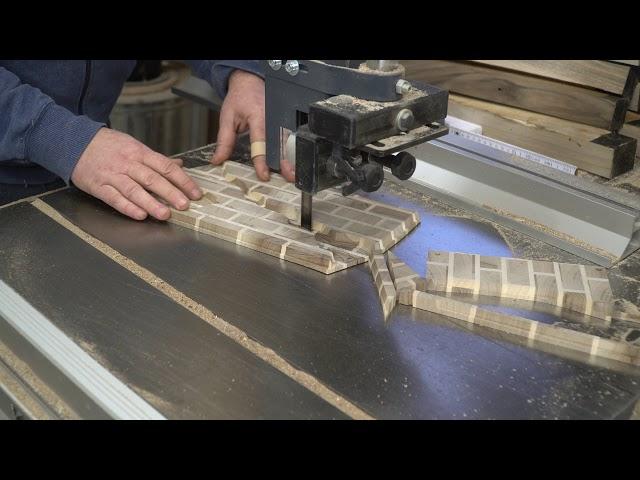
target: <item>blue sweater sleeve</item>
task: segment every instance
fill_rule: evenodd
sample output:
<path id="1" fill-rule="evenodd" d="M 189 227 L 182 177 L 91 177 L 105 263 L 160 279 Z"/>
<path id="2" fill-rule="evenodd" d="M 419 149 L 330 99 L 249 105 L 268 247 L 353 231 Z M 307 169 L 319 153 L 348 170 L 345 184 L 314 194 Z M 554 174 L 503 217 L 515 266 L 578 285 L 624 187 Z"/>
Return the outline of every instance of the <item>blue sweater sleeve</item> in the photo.
<path id="1" fill-rule="evenodd" d="M 72 171 L 83 152 L 98 131 L 105 124 L 96 122 L 85 116 L 77 116 L 65 108 L 58 105 L 52 99 L 37 88 L 24 83 L 14 74 L 5 68 L 0 67 L 0 160 L 29 160 L 60 176 L 65 182 L 69 183 Z"/>
<path id="2" fill-rule="evenodd" d="M 264 68 L 261 62 L 257 60 L 185 60 L 191 67 L 195 75 L 207 81 L 214 87 L 220 98 L 224 99 L 228 90 L 228 79 L 233 70 L 238 69 L 250 72 L 264 79 Z"/>

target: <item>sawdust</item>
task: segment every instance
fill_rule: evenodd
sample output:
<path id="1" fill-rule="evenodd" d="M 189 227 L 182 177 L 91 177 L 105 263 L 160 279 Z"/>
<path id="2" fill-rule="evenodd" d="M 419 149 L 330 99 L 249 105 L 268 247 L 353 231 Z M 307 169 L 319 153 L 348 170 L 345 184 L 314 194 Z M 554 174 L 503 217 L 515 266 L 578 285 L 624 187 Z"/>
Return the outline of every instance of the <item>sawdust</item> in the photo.
<path id="1" fill-rule="evenodd" d="M 437 215 L 460 218 L 471 219 L 472 215 L 465 211 L 450 204 L 433 197 L 408 188 L 393 180 L 385 180 L 382 188 L 378 191 L 381 193 L 389 193 L 414 202 L 420 204 L 432 214 Z"/>
<path id="2" fill-rule="evenodd" d="M 28 392 L 24 384 L 18 378 L 15 374 L 0 361 L 0 384 L 5 392 L 7 392 L 11 400 L 9 400 L 12 412 L 3 412 L 12 415 L 8 418 L 15 419 L 23 419 L 25 415 L 29 418 L 33 419 L 50 420 L 55 418 Z"/>
<path id="3" fill-rule="evenodd" d="M 219 317 L 203 305 L 195 301 L 148 270 L 101 241 L 85 232 L 61 215 L 57 210 L 37 198 L 32 205 L 93 247 L 174 301 L 193 313 L 228 337 L 236 342 L 290 378 L 314 393 L 339 410 L 355 419 L 374 419 L 372 417 L 342 396 L 331 390 L 314 377 L 309 374 L 294 367 L 286 360 L 270 348 L 264 346 L 248 336 L 245 332 Z"/>
<path id="4" fill-rule="evenodd" d="M 636 162 L 637 164 L 633 169 L 614 178 L 606 182 L 609 186 L 619 187 L 624 185 L 628 185 L 636 189 L 640 189 L 640 162 Z"/>
<path id="5" fill-rule="evenodd" d="M 59 418 L 66 419 L 78 419 L 81 417 L 56 394 L 41 379 L 30 367 L 30 366 L 18 357 L 0 340 L 0 360 L 31 389 L 35 392 L 38 396 Z M 32 412 L 37 418 L 48 419 L 48 414 L 34 401 L 25 406 L 33 408 Z"/>
<path id="6" fill-rule="evenodd" d="M 173 405 L 169 402 L 163 399 L 157 395 L 153 393 L 148 390 L 136 385 L 129 386 L 141 397 L 147 402 L 151 405 L 157 410 L 161 412 L 174 412 L 174 415 L 178 415 L 179 413 Z"/>
<path id="7" fill-rule="evenodd" d="M 609 259 L 611 263 L 614 263 L 617 258 L 608 252 L 583 241 L 577 238 L 552 229 L 542 224 L 536 222 L 528 218 L 515 215 L 509 212 L 484 204 L 483 203 L 483 208 L 492 211 L 501 216 L 509 218 L 522 224 L 535 229 L 545 234 L 549 235 L 587 250 Z"/>
<path id="8" fill-rule="evenodd" d="M 319 102 L 318 101 L 319 106 L 323 104 L 341 108 L 350 109 L 354 108 L 361 112 L 373 112 L 378 111 L 398 105 L 401 102 L 405 102 L 414 100 L 420 97 L 424 97 L 427 95 L 422 91 L 413 87 L 408 93 L 404 94 L 402 99 L 397 101 L 381 102 L 379 101 L 367 100 L 347 95 L 338 95 Z"/>
<path id="9" fill-rule="evenodd" d="M 358 70 L 364 73 L 369 73 L 378 75 L 383 76 L 392 76 L 400 74 L 403 77 L 405 73 L 405 68 L 402 64 L 398 64 L 393 70 L 386 71 L 373 69 L 369 68 L 365 61 L 359 65 Z"/>
<path id="10" fill-rule="evenodd" d="M 373 112 L 381 110 L 385 108 L 384 104 L 380 102 L 363 100 L 358 98 L 347 95 L 339 95 L 317 103 L 346 108 L 354 107 L 361 112 Z"/>
<path id="11" fill-rule="evenodd" d="M 616 319 L 629 321 L 640 324 L 640 308 L 631 302 L 625 299 L 617 298 L 614 302 L 614 311 L 612 317 Z"/>

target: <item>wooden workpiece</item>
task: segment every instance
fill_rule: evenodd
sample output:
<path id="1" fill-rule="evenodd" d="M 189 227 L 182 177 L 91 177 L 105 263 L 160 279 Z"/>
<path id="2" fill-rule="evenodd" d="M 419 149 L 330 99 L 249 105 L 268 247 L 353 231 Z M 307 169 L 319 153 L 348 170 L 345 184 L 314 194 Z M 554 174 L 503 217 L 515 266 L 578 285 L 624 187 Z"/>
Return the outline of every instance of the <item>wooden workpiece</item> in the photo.
<path id="1" fill-rule="evenodd" d="M 557 306 L 610 321 L 613 307 L 613 299 L 606 269 L 601 267 L 562 263 L 441 251 L 429 251 L 427 261 L 426 291 L 481 295 L 539 302 Z"/>
<path id="2" fill-rule="evenodd" d="M 391 252 L 387 252 L 387 261 L 395 286 L 399 303 L 464 321 L 468 323 L 514 335 L 526 339 L 532 347 L 535 341 L 542 343 L 588 354 L 593 357 L 600 357 L 640 366 L 640 348 L 621 342 L 517 316 L 484 309 L 476 305 L 451 298 L 430 293 L 425 291 L 433 282 L 433 277 L 427 276 L 425 285 L 424 280 Z M 447 268 L 453 264 L 456 271 L 456 278 L 465 285 L 469 285 L 469 279 L 474 277 L 473 271 L 495 270 L 495 266 L 502 265 L 501 257 L 487 257 L 476 255 L 466 255 L 473 258 L 470 262 L 466 257 L 453 258 L 446 252 L 432 252 L 435 260 L 447 259 L 446 263 L 438 261 L 428 265 L 428 269 L 441 266 L 445 270 L 439 269 L 438 283 L 447 278 Z M 508 274 L 512 273 L 510 288 L 513 293 L 524 293 L 522 269 L 516 268 L 513 272 L 508 268 Z M 546 273 L 550 271 L 549 265 L 553 266 L 553 262 L 531 262 L 536 264 L 535 270 Z M 590 267 L 590 274 L 600 280 L 603 274 L 598 267 Z M 576 279 L 570 276 L 565 280 L 573 286 Z M 526 296 L 532 296 L 529 291 Z"/>
<path id="3" fill-rule="evenodd" d="M 447 89 L 453 93 L 536 112 L 609 130 L 618 130 L 624 122 L 629 100 L 625 97 L 555 80 L 477 63 L 455 61 L 429 60 L 413 60 L 402 62 L 406 70 L 406 78 L 410 80 L 418 80 Z"/>
<path id="4" fill-rule="evenodd" d="M 572 164 L 584 170 L 607 178 L 611 178 L 632 169 L 635 159 L 637 141 L 633 138 L 622 135 L 614 135 L 606 130 L 550 116 L 462 96 L 450 94 L 448 114 L 459 119 L 482 125 L 484 135 Z"/>
<path id="5" fill-rule="evenodd" d="M 171 222 L 328 274 L 368 261 L 370 253 L 382 253 L 406 236 L 419 222 L 418 215 L 414 212 L 381 204 L 358 195 L 344 197 L 335 191 L 325 190 L 314 196 L 313 232 L 300 227 L 300 192 L 278 174 L 272 174 L 269 182 L 259 182 L 252 167 L 228 161 L 222 166 L 207 165 L 186 170 L 203 189 L 204 195 L 201 200 L 192 202 L 189 211 L 172 210 Z"/>

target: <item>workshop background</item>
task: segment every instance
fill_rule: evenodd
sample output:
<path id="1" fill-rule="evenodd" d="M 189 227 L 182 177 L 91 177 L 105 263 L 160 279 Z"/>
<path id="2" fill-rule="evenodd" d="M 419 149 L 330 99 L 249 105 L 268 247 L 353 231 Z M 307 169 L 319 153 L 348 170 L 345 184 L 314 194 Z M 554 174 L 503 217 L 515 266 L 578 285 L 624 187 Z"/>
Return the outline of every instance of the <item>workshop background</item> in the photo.
<path id="1" fill-rule="evenodd" d="M 204 106 L 172 93 L 172 89 L 189 77 L 191 68 L 181 61 L 139 60 L 135 69 L 125 85 L 110 117 L 111 127 L 115 129 L 129 134 L 141 141 L 154 150 L 169 156 L 184 152 L 215 141 L 217 133 L 219 113 Z"/>

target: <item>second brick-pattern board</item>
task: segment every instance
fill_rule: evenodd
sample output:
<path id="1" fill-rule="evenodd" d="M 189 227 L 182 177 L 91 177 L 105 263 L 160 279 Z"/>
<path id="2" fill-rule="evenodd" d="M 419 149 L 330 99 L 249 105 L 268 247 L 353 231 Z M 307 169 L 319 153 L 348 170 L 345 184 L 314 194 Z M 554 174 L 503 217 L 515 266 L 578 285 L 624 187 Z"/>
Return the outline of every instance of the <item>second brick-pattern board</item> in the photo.
<path id="1" fill-rule="evenodd" d="M 474 304 L 448 297 L 427 292 L 433 284 L 433 279 L 427 276 L 426 281 L 392 253 L 387 251 L 387 263 L 390 275 L 394 282 L 397 302 L 419 309 L 447 316 L 464 322 L 470 325 L 484 327 L 526 339 L 529 346 L 534 347 L 536 342 L 587 354 L 591 357 L 597 357 L 640 366 L 640 348 L 626 343 L 526 318 L 485 309 Z M 470 266 L 477 266 L 480 260 L 479 256 L 468 255 L 457 260 L 446 252 L 433 252 L 431 259 L 447 259 L 446 267 L 455 272 L 455 265 L 465 269 L 457 276 L 464 285 L 469 285 L 469 280 L 477 277 L 469 272 Z M 535 295 L 519 287 L 524 284 L 521 265 L 517 266 L 513 276 L 507 267 L 508 283 L 516 283 L 516 289 L 505 291 L 536 299 Z M 485 257 L 481 265 L 492 266 L 505 263 L 498 257 Z M 603 273 L 596 267 L 587 275 L 598 275 L 601 280 Z M 440 272 L 440 282 L 447 283 L 447 272 Z M 550 269 L 542 261 L 535 269 Z M 389 306 L 384 306 L 385 317 L 389 315 Z M 471 289 L 479 289 L 475 279 Z M 565 279 L 574 281 L 573 285 L 578 287 L 574 277 Z M 389 301 L 380 293 L 382 303 Z M 449 285 L 451 294 L 454 288 L 450 280 Z M 435 262 L 437 267 L 440 262 Z"/>
<path id="2" fill-rule="evenodd" d="M 429 251 L 427 261 L 427 274 L 426 281 L 428 290 L 452 293 L 462 293 L 534 301 L 553 305 L 607 320 L 611 320 L 613 298 L 607 275 L 606 269 L 600 267 L 563 263 L 442 251 Z"/>

